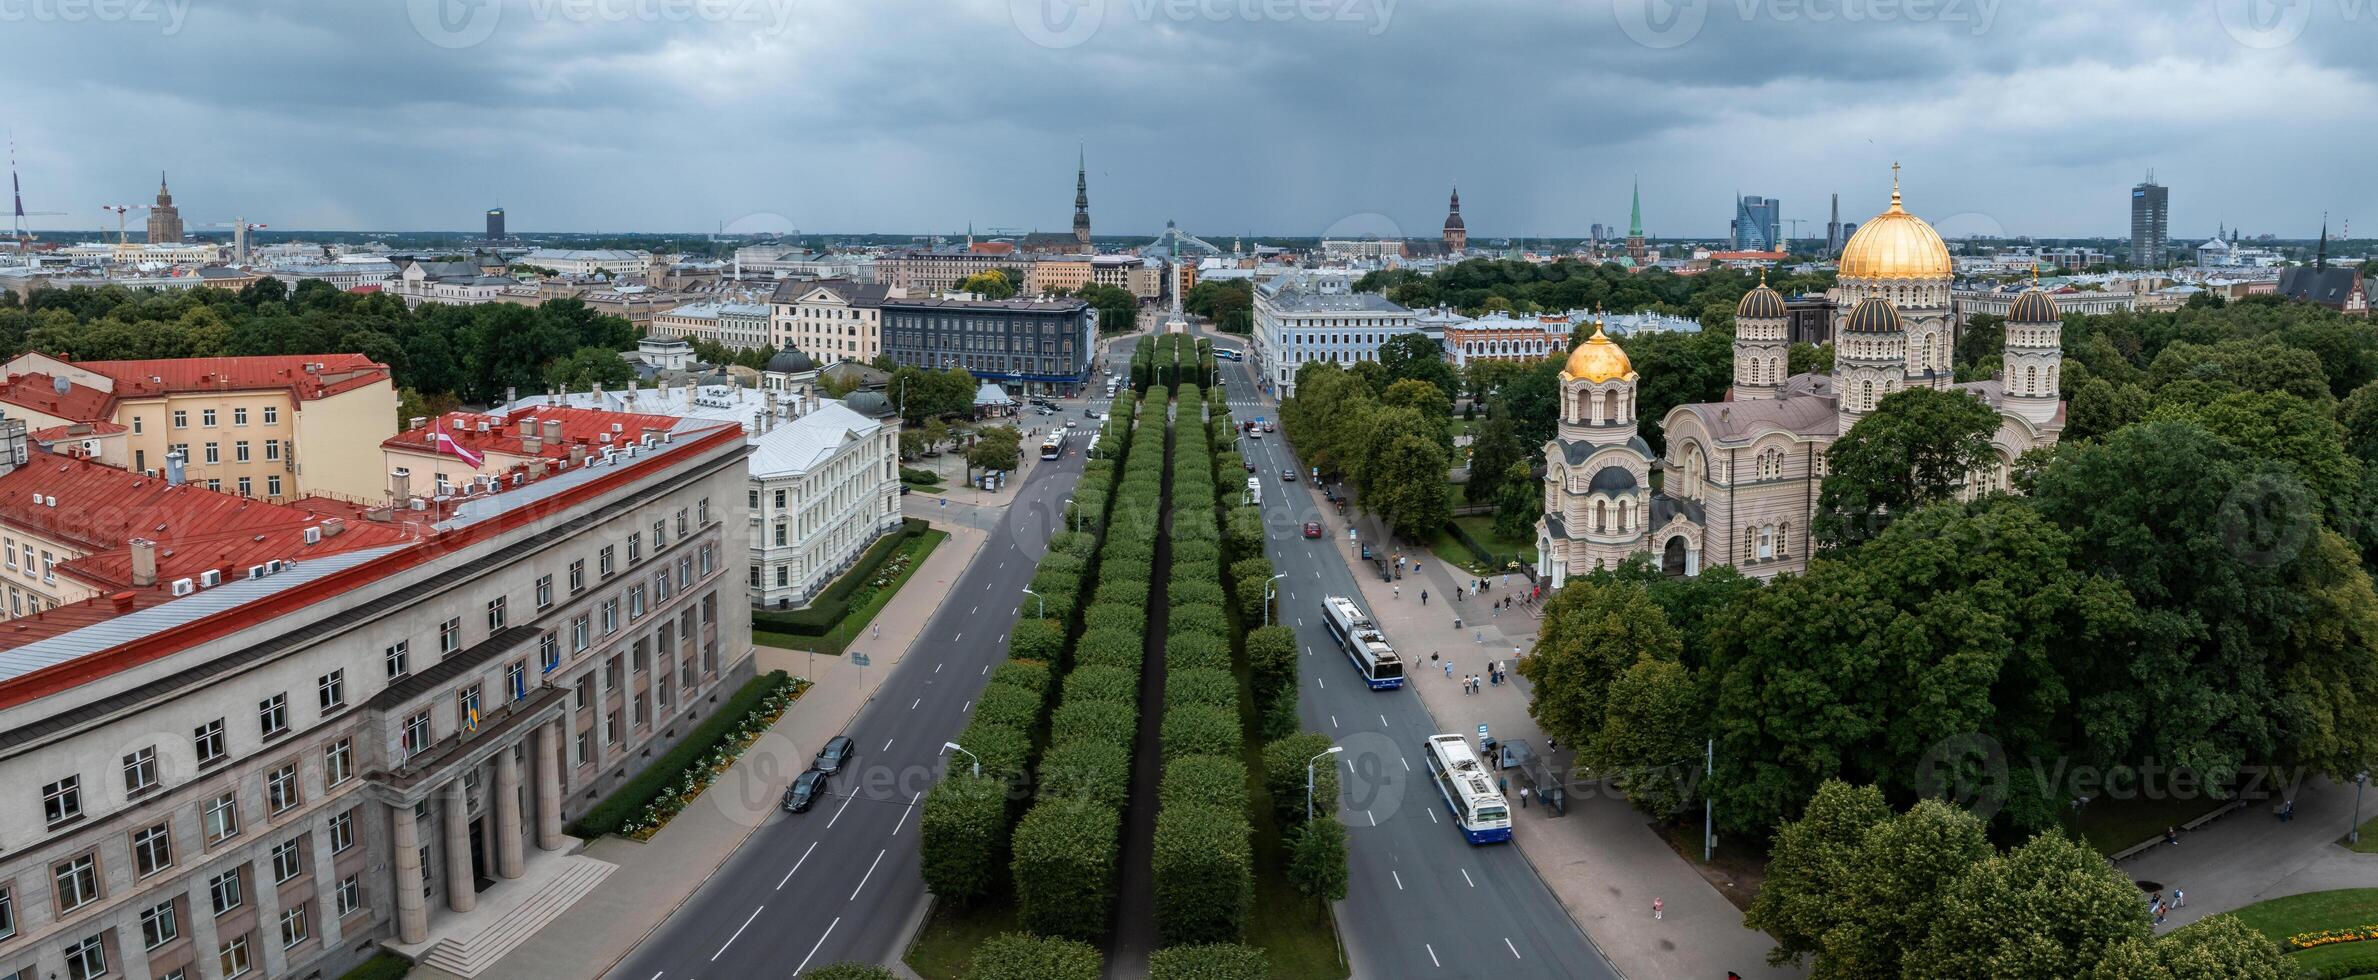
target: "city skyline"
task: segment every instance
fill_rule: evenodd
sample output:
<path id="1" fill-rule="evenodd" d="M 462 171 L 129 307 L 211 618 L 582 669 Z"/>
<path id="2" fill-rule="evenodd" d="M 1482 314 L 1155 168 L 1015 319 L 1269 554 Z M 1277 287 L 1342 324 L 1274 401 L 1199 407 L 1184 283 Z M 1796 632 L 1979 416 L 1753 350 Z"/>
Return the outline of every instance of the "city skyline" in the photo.
<path id="1" fill-rule="evenodd" d="M 751 3 L 668 20 L 660 4 L 427 0 L 349 9 L 275 3 L 237 10 L 189 8 L 176 19 L 21 23 L 32 44 L 17 70 L 66 82 L 9 116 L 29 208 L 35 229 L 103 228 L 98 203 L 139 200 L 166 169 L 193 233 L 244 219 L 295 230 L 470 230 L 500 200 L 516 233 L 778 231 L 959 233 L 967 226 L 1066 232 L 1077 147 L 1087 148 L 1090 211 L 1110 238 L 1177 220 L 1204 236 L 1432 238 L 1457 180 L 1475 239 L 1579 237 L 1625 210 L 1631 175 L 1643 170 L 1646 231 L 1660 238 L 1723 238 L 1737 186 L 1796 203 L 1780 217 L 1793 240 L 1820 240 L 1831 194 L 1859 221 L 1886 205 L 1891 162 L 1903 161 L 1908 204 L 1951 236 L 2124 237 L 2128 188 L 2150 167 L 2178 193 L 2172 233 L 2187 238 L 2226 225 L 2298 239 L 2377 207 L 2351 172 L 2369 137 L 2301 126 L 2271 107 L 2287 93 L 2320 92 L 2347 104 L 2378 93 L 2378 82 L 2355 55 L 2349 12 L 2313 4 L 2292 36 L 2215 8 L 2183 11 L 2139 4 L 2073 9 L 2027 3 L 1946 5 L 1926 20 L 1824 20 L 1787 5 L 1680 5 L 1702 19 L 1657 23 L 1636 0 L 1542 9 L 1508 2 L 1467 9 L 1384 0 L 1309 22 L 1254 6 L 1152 0 L 974 3 L 924 16 L 915 2 L 852 6 Z M 1529 62 L 1528 74 L 1483 70 L 1448 79 L 1410 69 L 1452 49 Z M 2229 148 L 2264 146 L 2297 162 L 2283 182 Z M 932 56 L 964 37 L 973 63 L 956 68 Z M 126 68 L 100 77 L 77 71 L 102 53 Z M 162 65 L 218 65 L 236 54 L 248 68 L 236 74 Z M 1373 82 L 1347 86 L 1316 74 L 1323 66 Z M 258 87 L 255 76 L 307 81 Z"/>

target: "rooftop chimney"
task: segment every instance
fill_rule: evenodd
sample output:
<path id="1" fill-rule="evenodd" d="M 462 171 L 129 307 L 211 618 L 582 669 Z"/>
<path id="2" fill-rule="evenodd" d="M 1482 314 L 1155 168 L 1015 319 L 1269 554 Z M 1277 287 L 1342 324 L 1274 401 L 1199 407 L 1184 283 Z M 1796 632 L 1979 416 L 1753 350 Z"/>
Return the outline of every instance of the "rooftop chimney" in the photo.
<path id="1" fill-rule="evenodd" d="M 167 481 L 170 486 L 181 486 L 185 481 L 185 467 L 186 452 L 178 449 L 169 451 L 165 456 L 165 468 Z"/>
<path id="2" fill-rule="evenodd" d="M 505 396 L 505 406 L 508 407 L 516 403 L 518 399 L 516 386 L 507 386 Z"/>
<path id="3" fill-rule="evenodd" d="M 140 588 L 154 587 L 157 580 L 157 558 L 155 541 L 145 538 L 134 538 L 129 541 L 131 585 Z"/>
<path id="4" fill-rule="evenodd" d="M 519 434 L 524 439 L 538 436 L 538 422 L 534 417 L 524 417 L 518 420 Z"/>
<path id="5" fill-rule="evenodd" d="M 563 426 L 560 420 L 547 419 L 542 422 L 543 430 L 543 440 L 558 445 L 563 442 Z"/>
<path id="6" fill-rule="evenodd" d="M 390 493 L 396 506 L 402 506 L 411 498 L 409 482 L 410 478 L 409 470 L 405 468 L 399 468 L 391 474 Z"/>

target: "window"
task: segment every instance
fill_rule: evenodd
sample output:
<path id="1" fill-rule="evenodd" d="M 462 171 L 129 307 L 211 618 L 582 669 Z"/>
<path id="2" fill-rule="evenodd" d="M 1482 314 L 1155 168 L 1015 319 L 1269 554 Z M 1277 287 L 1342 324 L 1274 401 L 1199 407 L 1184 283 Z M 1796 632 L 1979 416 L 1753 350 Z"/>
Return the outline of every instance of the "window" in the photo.
<path id="1" fill-rule="evenodd" d="M 385 648 L 384 661 L 387 677 L 392 680 L 409 674 L 409 641 L 402 640 Z"/>
<path id="2" fill-rule="evenodd" d="M 186 429 L 188 426 L 188 414 L 187 410 L 173 410 L 171 414 L 172 418 L 172 427 L 176 429 Z"/>
<path id="3" fill-rule="evenodd" d="M 244 407 L 236 407 L 232 409 L 233 424 L 236 426 L 246 426 L 248 423 L 248 410 Z"/>
<path id="4" fill-rule="evenodd" d="M 279 461 L 282 456 L 282 444 L 280 440 L 268 439 L 263 441 L 265 461 Z"/>
<path id="5" fill-rule="evenodd" d="M 341 784 L 353 775 L 353 751 L 351 738 L 342 738 L 323 746 L 324 766 L 324 782 L 326 787 L 334 787 Z"/>
<path id="6" fill-rule="evenodd" d="M 639 619 L 647 612 L 647 594 L 645 586 L 639 584 L 628 589 L 627 594 L 629 617 L 631 621 Z"/>
<path id="7" fill-rule="evenodd" d="M 234 444 L 234 461 L 240 463 L 246 463 L 251 461 L 250 443 L 246 440 L 237 440 Z"/>
<path id="8" fill-rule="evenodd" d="M 499 596 L 488 601 L 487 606 L 487 617 L 488 627 L 491 632 L 503 629 L 505 625 L 507 609 L 508 597 Z"/>
<path id="9" fill-rule="evenodd" d="M 194 739 L 196 754 L 199 765 L 203 766 L 222 761 L 226 756 L 226 750 L 223 719 L 218 718 L 198 727 L 194 732 Z"/>
<path id="10" fill-rule="evenodd" d="M 787 490 L 780 488 L 773 491 L 775 509 L 780 511 L 786 508 L 787 504 Z"/>
<path id="11" fill-rule="evenodd" d="M 83 939 L 67 947 L 65 957 L 68 980 L 94 980 L 107 974 L 105 947 L 102 936 L 94 935 Z"/>
<path id="12" fill-rule="evenodd" d="M 220 916 L 238 908 L 244 903 L 240 869 L 235 868 L 210 879 L 209 890 L 214 914 Z"/>
<path id="13" fill-rule="evenodd" d="M 169 825 L 161 823 L 136 832 L 130 837 L 137 875 L 145 877 L 173 866 L 172 846 Z"/>
<path id="14" fill-rule="evenodd" d="M 663 547 L 665 543 L 666 520 L 657 520 L 652 523 L 651 534 L 651 545 L 653 552 L 657 554 Z"/>
<path id="15" fill-rule="evenodd" d="M 299 876 L 303 871 L 303 863 L 300 851 L 300 842 L 296 839 L 291 839 L 276 846 L 271 853 L 271 861 L 275 884 L 285 883 Z"/>
<path id="16" fill-rule="evenodd" d="M 457 728 L 467 731 L 475 729 L 481 704 L 482 692 L 479 685 L 474 684 L 458 691 L 456 697 L 457 719 Z"/>
<path id="17" fill-rule="evenodd" d="M 539 646 L 540 673 L 548 673 L 558 668 L 559 658 L 559 634 L 555 632 L 546 632 L 540 637 Z"/>
<path id="18" fill-rule="evenodd" d="M 710 504 L 707 496 L 697 501 L 697 521 L 701 523 L 706 524 L 710 522 Z"/>
<path id="19" fill-rule="evenodd" d="M 266 782 L 268 813 L 277 815 L 286 811 L 301 802 L 301 793 L 296 764 L 292 761 L 274 769 L 267 774 Z"/>
<path id="20" fill-rule="evenodd" d="M 607 578 L 614 574 L 615 567 L 614 546 L 606 545 L 598 551 L 598 573 L 603 577 Z"/>
<path id="21" fill-rule="evenodd" d="M 70 912 L 98 898 L 98 883 L 94 858 L 90 852 L 53 865 L 53 878 L 58 907 L 61 914 Z"/>
<path id="22" fill-rule="evenodd" d="M 203 461 L 208 464 L 220 464 L 220 443 L 213 441 L 209 441 L 203 444 Z"/>
<path id="23" fill-rule="evenodd" d="M 280 922 L 281 941 L 284 948 L 293 947 L 309 938 L 309 926 L 306 906 L 299 904 L 283 911 Z"/>
<path id="24" fill-rule="evenodd" d="M 675 532 L 681 539 L 688 533 L 689 523 L 689 512 L 683 508 L 679 508 L 675 514 Z"/>
<path id="25" fill-rule="evenodd" d="M 618 599 L 614 598 L 605 600 L 600 606 L 601 624 L 602 632 L 606 635 L 616 632 L 619 627 L 619 618 L 620 604 Z"/>
<path id="26" fill-rule="evenodd" d="M 402 728 L 401 742 L 403 749 L 407 756 L 418 754 L 428 749 L 431 743 L 431 733 L 429 712 L 425 709 L 407 718 Z"/>
<path id="27" fill-rule="evenodd" d="M 144 433 L 144 417 L 136 415 L 131 419 L 131 430 L 134 435 L 139 435 Z"/>
<path id="28" fill-rule="evenodd" d="M 266 425 L 273 425 L 278 423 L 278 410 L 277 406 L 267 405 L 262 408 L 262 423 Z"/>
<path id="29" fill-rule="evenodd" d="M 750 509 L 754 511 L 759 511 L 761 506 L 760 499 L 760 491 L 756 489 L 752 489 L 748 491 L 748 504 Z"/>
<path id="30" fill-rule="evenodd" d="M 585 562 L 582 558 L 571 562 L 568 571 L 568 586 L 571 594 L 575 595 L 584 591 L 586 582 L 585 569 Z"/>
<path id="31" fill-rule="evenodd" d="M 253 487 L 252 478 L 245 476 L 241 476 L 236 479 L 236 487 L 238 495 L 245 497 L 253 495 Z"/>
<path id="32" fill-rule="evenodd" d="M 287 734 L 289 730 L 289 717 L 286 692 L 270 696 L 259 703 L 258 712 L 260 731 L 264 738 L 271 739 Z"/>
<path id="33" fill-rule="evenodd" d="M 522 661 L 515 661 L 507 668 L 507 688 L 509 700 L 517 702 L 526 699 L 526 663 Z"/>
<path id="34" fill-rule="evenodd" d="M 453 617 L 443 622 L 440 627 L 439 640 L 439 652 L 441 658 L 452 655 L 461 649 L 461 629 L 459 617 Z"/>
<path id="35" fill-rule="evenodd" d="M 0 889 L 0 939 L 14 938 L 16 931 L 16 925 L 12 889 Z"/>
<path id="36" fill-rule="evenodd" d="M 219 966 L 222 976 L 228 980 L 246 975 L 252 968 L 248 939 L 244 934 L 223 943 L 219 949 Z"/>
<path id="37" fill-rule="evenodd" d="M 331 854 L 343 853 L 354 845 L 355 840 L 354 819 L 355 809 L 349 809 L 334 816 L 329 823 L 328 832 Z"/>
<path id="38" fill-rule="evenodd" d="M 202 805 L 202 825 L 208 844 L 215 844 L 237 836 L 240 831 L 236 792 L 224 792 Z"/>
<path id="39" fill-rule="evenodd" d="M 206 427 L 216 427 L 218 423 L 218 414 L 216 409 L 209 408 L 201 410 L 201 424 Z"/>
<path id="40" fill-rule="evenodd" d="M 345 706 L 343 669 L 335 669 L 318 677 L 318 703 L 321 711 L 326 714 Z"/>
<path id="41" fill-rule="evenodd" d="M 334 901 L 338 909 L 338 918 L 346 918 L 364 908 L 364 875 L 348 875 L 338 881 L 338 898 Z"/>
<path id="42" fill-rule="evenodd" d="M 590 645 L 590 621 L 587 615 L 581 614 L 573 619 L 572 626 L 573 632 L 572 653 L 584 652 Z"/>
<path id="43" fill-rule="evenodd" d="M 80 797 L 79 776 L 68 776 L 42 787 L 42 792 L 45 820 L 49 827 L 53 828 L 82 815 L 82 805 Z"/>
<path id="44" fill-rule="evenodd" d="M 158 774 L 155 746 L 151 745 L 137 749 L 122 758 L 124 780 L 127 794 L 136 794 L 157 786 Z"/>
<path id="45" fill-rule="evenodd" d="M 548 574 L 537 578 L 535 584 L 536 607 L 540 611 L 544 611 L 554 604 L 553 577 Z"/>
<path id="46" fill-rule="evenodd" d="M 174 902 L 168 901 L 144 910 L 140 916 L 141 930 L 145 949 L 153 950 L 178 938 L 178 921 Z"/>
<path id="47" fill-rule="evenodd" d="M 273 497 L 280 497 L 283 493 L 282 477 L 276 475 L 268 475 L 266 479 L 267 495 Z"/>

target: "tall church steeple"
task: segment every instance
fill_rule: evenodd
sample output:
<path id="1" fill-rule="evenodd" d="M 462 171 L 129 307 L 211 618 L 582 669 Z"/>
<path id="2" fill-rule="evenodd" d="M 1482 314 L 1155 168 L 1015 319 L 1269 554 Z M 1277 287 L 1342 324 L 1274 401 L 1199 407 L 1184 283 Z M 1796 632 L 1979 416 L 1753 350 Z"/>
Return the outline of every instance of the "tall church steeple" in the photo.
<path id="1" fill-rule="evenodd" d="M 1076 245 L 1086 250 L 1091 246 L 1091 231 L 1086 184 L 1086 151 L 1077 145 L 1077 191 L 1074 205 L 1073 232 Z"/>
<path id="2" fill-rule="evenodd" d="M 1442 228 L 1442 244 L 1448 254 L 1457 256 L 1466 250 L 1467 239 L 1465 222 L 1460 213 L 1460 204 L 1457 185 L 1450 196 L 1449 211 Z"/>
<path id="3" fill-rule="evenodd" d="M 1627 240 L 1627 251 L 1629 257 L 1638 267 L 1647 260 L 1648 253 L 1644 236 L 1640 202 L 1640 183 L 1638 175 L 1634 182 L 1630 225 Z"/>

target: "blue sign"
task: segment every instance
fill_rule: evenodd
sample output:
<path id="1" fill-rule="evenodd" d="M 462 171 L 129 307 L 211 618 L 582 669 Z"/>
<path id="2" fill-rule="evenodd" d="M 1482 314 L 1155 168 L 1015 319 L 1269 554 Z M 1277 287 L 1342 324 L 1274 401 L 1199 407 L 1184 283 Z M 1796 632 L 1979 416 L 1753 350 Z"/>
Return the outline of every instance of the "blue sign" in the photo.
<path id="1" fill-rule="evenodd" d="M 1490 741 L 1488 725 L 1481 723 L 1478 727 L 1478 736 L 1482 746 L 1485 742 Z"/>
<path id="2" fill-rule="evenodd" d="M 853 665 L 859 667 L 865 667 L 870 665 L 870 658 L 865 654 L 858 651 L 850 651 L 849 658 Z"/>

